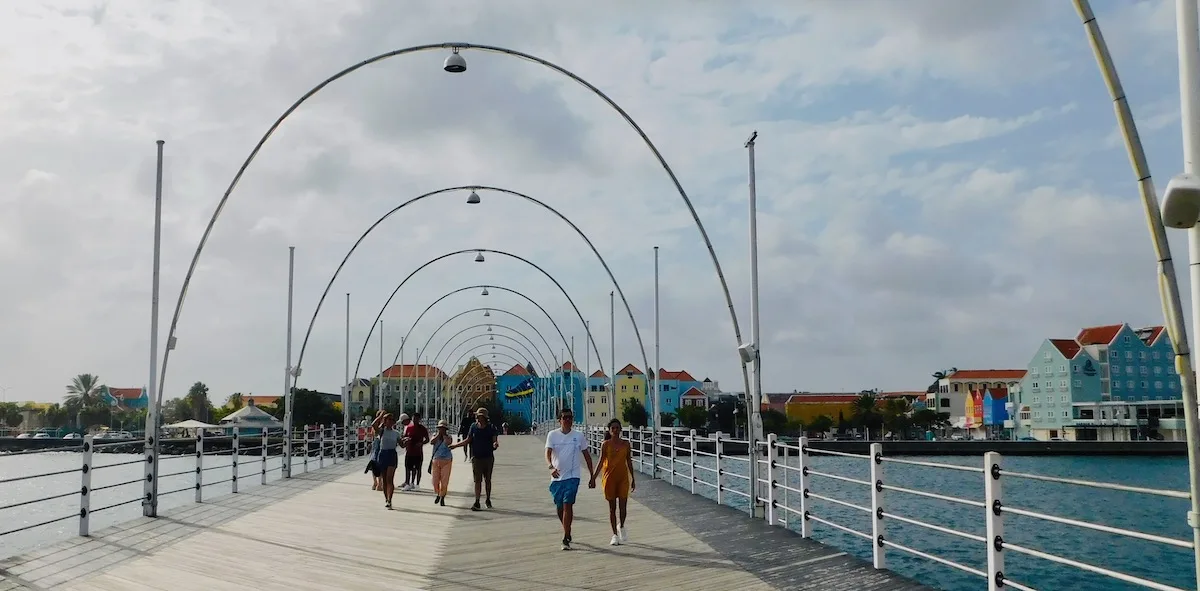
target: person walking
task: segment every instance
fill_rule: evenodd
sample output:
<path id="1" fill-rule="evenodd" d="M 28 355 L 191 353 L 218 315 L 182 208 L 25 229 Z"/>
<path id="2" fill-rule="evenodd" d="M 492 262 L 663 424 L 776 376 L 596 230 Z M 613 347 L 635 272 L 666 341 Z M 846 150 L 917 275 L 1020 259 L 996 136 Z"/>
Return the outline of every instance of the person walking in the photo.
<path id="1" fill-rule="evenodd" d="M 423 448 L 429 441 L 429 431 L 421 422 L 421 416 L 420 412 L 414 412 L 410 423 L 405 427 L 403 441 L 405 452 L 405 486 L 403 490 L 408 491 L 418 490 L 420 482 L 423 463 Z"/>
<path id="2" fill-rule="evenodd" d="M 445 420 L 439 420 L 436 427 L 436 433 L 430 442 L 433 448 L 431 466 L 432 485 L 435 493 L 435 504 L 445 507 L 445 498 L 448 494 L 449 479 L 452 467 L 453 455 L 450 447 L 453 443 L 453 439 L 448 430 L 448 426 Z"/>
<path id="3" fill-rule="evenodd" d="M 378 463 L 379 458 L 380 444 L 379 435 L 373 426 L 369 430 L 369 434 L 371 438 L 371 445 L 369 459 L 366 470 L 371 472 L 373 476 L 373 481 L 372 490 L 382 490 L 382 471 Z"/>
<path id="4" fill-rule="evenodd" d="M 564 408 L 559 413 L 560 428 L 550 431 L 546 440 L 546 459 L 551 475 L 549 490 L 556 506 L 557 514 L 563 529 L 562 550 L 571 550 L 573 513 L 573 508 L 581 479 L 581 472 L 579 459 L 581 454 L 587 465 L 589 473 L 589 487 L 595 487 L 593 464 L 585 436 L 572 428 L 574 416 L 572 410 Z"/>
<path id="5" fill-rule="evenodd" d="M 499 446 L 499 431 L 490 423 L 487 409 L 481 407 L 475 412 L 476 421 L 470 428 L 465 439 L 450 448 L 469 446 L 473 472 L 475 497 L 475 501 L 472 507 L 472 512 L 481 510 L 480 504 L 481 488 L 486 492 L 486 508 L 493 508 L 491 497 L 492 489 L 492 475 L 494 464 L 494 452 Z"/>
<path id="6" fill-rule="evenodd" d="M 609 519 L 613 534 L 609 544 L 615 546 L 627 541 L 627 531 L 625 526 L 627 515 L 627 503 L 630 493 L 636 489 L 630 443 L 621 436 L 622 426 L 620 420 L 614 419 L 609 422 L 605 440 L 601 445 L 599 461 L 589 483 L 594 488 L 597 476 L 603 477 L 603 492 L 609 507 Z"/>
<path id="7" fill-rule="evenodd" d="M 464 415 L 460 424 L 459 434 L 458 432 L 459 441 L 464 441 L 469 434 L 471 427 L 475 424 L 475 420 L 469 412 Z M 471 457 L 471 449 L 469 446 L 464 448 L 464 456 L 466 460 L 470 461 Z"/>
<path id="8" fill-rule="evenodd" d="M 396 429 L 395 419 L 389 414 L 385 413 L 378 421 L 380 428 L 380 448 L 377 463 L 382 471 L 383 492 L 385 497 L 385 507 L 390 510 L 392 506 L 392 499 L 395 489 L 394 477 L 398 464 L 398 454 L 397 449 L 400 444 L 401 434 Z"/>

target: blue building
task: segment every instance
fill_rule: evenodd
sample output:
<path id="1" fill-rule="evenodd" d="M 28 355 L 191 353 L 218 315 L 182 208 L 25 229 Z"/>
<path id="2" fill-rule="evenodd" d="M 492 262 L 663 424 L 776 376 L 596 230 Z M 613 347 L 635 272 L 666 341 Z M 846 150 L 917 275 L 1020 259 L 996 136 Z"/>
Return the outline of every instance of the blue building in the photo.
<path id="1" fill-rule="evenodd" d="M 511 413 L 520 415 L 532 423 L 532 406 L 535 390 L 541 387 L 542 378 L 537 377 L 529 368 L 517 364 L 503 374 L 496 377 L 496 394 L 505 413 Z"/>
<path id="2" fill-rule="evenodd" d="M 146 409 L 148 406 L 148 397 L 146 388 L 111 388 L 103 385 L 100 389 L 100 398 L 106 405 L 124 410 L 135 410 Z"/>
<path id="3" fill-rule="evenodd" d="M 1021 385 L 1017 419 L 1019 435 L 1040 439 L 1123 440 L 1140 438 L 1146 435 L 1138 420 L 1155 416 L 1174 420 L 1181 395 L 1180 379 L 1174 368 L 1174 355 L 1167 332 L 1160 326 L 1132 329 L 1127 323 L 1083 328 L 1075 339 L 1047 339 L 1030 362 L 1027 375 Z"/>
<path id="4" fill-rule="evenodd" d="M 583 373 L 574 366 L 570 361 L 565 361 L 563 365 L 552 373 L 549 377 L 549 385 L 551 397 L 556 398 L 563 398 L 557 407 L 566 407 L 580 413 L 584 412 L 585 406 L 585 384 L 587 380 Z"/>
<path id="5" fill-rule="evenodd" d="M 681 403 L 681 399 L 691 388 L 696 388 L 703 392 L 704 384 L 693 377 L 685 370 L 675 371 L 670 371 L 660 368 L 658 372 L 658 390 L 660 394 L 660 412 L 665 413 L 675 414 Z M 646 408 L 651 410 L 653 402 L 647 394 Z"/>

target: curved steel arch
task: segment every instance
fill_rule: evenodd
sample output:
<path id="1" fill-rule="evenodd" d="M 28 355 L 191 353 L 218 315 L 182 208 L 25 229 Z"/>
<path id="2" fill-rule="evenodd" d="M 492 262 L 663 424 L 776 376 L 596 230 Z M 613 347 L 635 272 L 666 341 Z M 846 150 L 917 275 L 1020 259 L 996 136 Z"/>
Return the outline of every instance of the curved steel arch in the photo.
<path id="1" fill-rule="evenodd" d="M 401 281 L 389 296 L 369 329 L 360 352 L 354 375 L 357 380 L 363 356 L 374 328 L 378 323 L 387 307 L 404 284 L 423 269 L 436 262 L 455 255 L 467 253 L 490 253 L 502 255 L 518 260 L 536 269 L 552 281 L 559 289 L 567 299 L 576 313 L 582 325 L 586 327 L 587 323 L 573 299 L 558 280 L 539 265 L 523 257 L 501 250 L 482 248 L 473 248 L 454 251 L 436 257 L 424 263 Z M 599 349 L 589 331 L 586 331 L 588 335 L 587 341 L 590 343 L 599 361 L 600 355 Z M 644 363 L 648 364 L 648 358 L 643 347 L 642 351 Z M 572 364 L 578 366 L 571 354 Z M 601 368 L 603 372 L 603 365 L 600 361 Z"/>
<path id="2" fill-rule="evenodd" d="M 547 348 L 555 362 L 555 367 L 559 366 L 557 356 L 554 355 L 548 342 L 539 330 L 531 323 L 521 316 L 504 309 L 496 308 L 475 308 L 461 312 L 449 318 L 432 333 L 429 340 L 420 350 L 427 348 L 434 335 L 452 321 L 467 314 L 482 311 L 493 311 L 506 314 L 522 321 L 534 331 L 541 339 L 543 343 Z M 541 351 L 536 346 L 533 340 L 529 339 L 529 343 L 533 346 L 533 350 L 541 356 L 545 365 L 545 357 L 541 355 Z M 513 330 L 522 336 L 529 338 L 527 335 L 509 327 L 501 324 L 492 323 L 492 325 Z M 399 350 L 396 357 L 399 358 Z"/>
<path id="3" fill-rule="evenodd" d="M 297 365 L 299 367 L 302 360 L 317 317 L 330 290 L 348 261 L 368 235 L 395 213 L 408 206 L 428 198 L 468 189 L 475 191 L 489 191 L 522 198 L 541 207 L 555 215 L 568 225 L 581 237 L 597 258 L 608 275 L 627 312 L 639 345 L 644 350 L 644 345 L 636 321 L 626 297 L 618 281 L 604 258 L 586 234 L 573 222 L 557 209 L 540 200 L 520 192 L 500 187 L 481 185 L 471 185 L 445 188 L 425 193 L 404 202 L 385 213 L 362 233 L 348 251 L 330 278 L 317 304 L 305 333 L 300 349 Z"/>
<path id="4" fill-rule="evenodd" d="M 449 357 L 460 347 L 464 344 L 478 338 L 485 336 L 499 336 L 511 340 L 519 345 L 525 350 L 525 354 L 529 356 L 529 363 L 532 364 L 539 362 L 544 370 L 548 370 L 549 366 L 545 362 L 544 356 L 537 354 L 526 347 L 524 343 L 508 335 L 491 332 L 480 332 L 464 339 L 453 349 L 448 353 L 443 361 L 448 361 Z M 446 342 L 431 359 L 430 363 L 436 367 L 441 355 L 454 339 L 466 332 L 484 327 L 497 326 L 492 324 L 481 324 L 465 328 L 449 338 Z M 518 334 L 522 334 L 518 331 L 506 326 L 500 326 Z"/>
<path id="5" fill-rule="evenodd" d="M 396 56 L 438 49 L 473 49 L 486 52 L 505 54 L 539 64 L 567 77 L 589 90 L 612 108 L 637 132 L 669 177 L 687 207 L 708 250 L 726 301 L 738 346 L 742 344 L 740 328 L 728 285 L 711 241 L 691 201 L 675 173 L 647 134 L 622 107 L 597 87 L 569 70 L 552 62 L 524 52 L 497 46 L 456 42 L 416 45 L 379 54 L 350 66 L 327 78 L 305 93 L 283 112 L 261 137 L 234 176 L 220 200 L 201 237 L 183 280 L 167 336 L 155 405 L 161 401 L 171 347 L 188 289 L 204 248 L 222 211 L 245 172 L 266 143 L 287 118 L 309 99 L 330 84 L 366 66 Z M 751 393 L 747 364 L 739 357 L 747 394 Z"/>
<path id="6" fill-rule="evenodd" d="M 444 361 L 448 361 L 454 354 L 456 352 L 468 343 L 483 336 L 487 336 L 493 333 L 482 332 L 464 339 L 449 351 Z M 527 351 L 521 354 L 530 356 L 527 363 L 531 364 L 535 364 L 538 360 Z M 498 344 L 493 342 L 485 343 L 486 344 Z M 508 344 L 503 346 L 511 348 Z M 475 350 L 474 348 L 470 348 L 467 350 Z"/>
<path id="7" fill-rule="evenodd" d="M 464 413 L 457 412 L 464 408 L 472 406 L 474 402 L 478 401 L 481 396 L 482 395 L 473 397 L 470 404 L 465 404 L 459 405 L 460 400 L 456 397 L 451 399 L 454 403 L 453 407 L 450 411 L 450 414 L 456 417 Z M 508 359 L 517 364 L 520 364 L 520 361 L 514 357 L 505 353 L 501 352 L 499 353 L 492 353 L 500 357 Z M 481 360 L 480 363 L 486 366 L 488 364 Z M 459 360 L 466 356 L 466 352 L 464 355 L 459 357 Z M 459 394 L 465 394 L 461 390 Z"/>
<path id="8" fill-rule="evenodd" d="M 492 322 L 487 322 L 470 326 L 459 331 L 453 335 L 447 338 L 445 342 L 432 359 L 430 363 L 435 363 L 440 354 L 450 343 L 455 338 L 463 333 L 476 328 L 489 327 L 487 331 L 491 331 L 491 327 L 504 328 L 525 338 L 532 347 L 529 355 L 539 358 L 544 368 L 557 367 L 557 358 L 555 358 L 556 365 L 552 366 L 547 362 L 545 357 L 530 337 L 524 334 L 520 331 L 502 323 Z M 435 331 L 420 349 L 422 351 L 427 351 L 437 331 Z M 442 324 L 444 326 L 449 323 L 453 318 Z M 439 332 L 442 327 L 439 327 Z"/>
<path id="9" fill-rule="evenodd" d="M 440 297 L 431 304 L 419 315 L 410 328 L 401 339 L 402 343 L 406 342 L 419 321 L 438 303 L 450 296 L 471 289 L 496 289 L 517 295 L 537 307 L 547 318 L 555 328 L 563 341 L 566 351 L 570 349 L 566 338 L 554 319 L 543 306 L 522 292 L 502 286 L 480 284 L 459 288 L 448 292 Z M 400 355 L 403 345 L 397 351 L 393 362 L 394 366 Z"/>

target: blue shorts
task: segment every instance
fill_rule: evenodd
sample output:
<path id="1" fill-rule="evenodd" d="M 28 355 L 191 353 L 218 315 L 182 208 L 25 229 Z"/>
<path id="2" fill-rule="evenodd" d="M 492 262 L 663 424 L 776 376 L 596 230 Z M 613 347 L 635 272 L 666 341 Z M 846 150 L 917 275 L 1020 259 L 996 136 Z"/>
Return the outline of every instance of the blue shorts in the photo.
<path id="1" fill-rule="evenodd" d="M 561 507 L 565 504 L 574 504 L 575 502 L 580 483 L 580 478 L 572 478 L 558 481 L 552 481 L 549 486 L 554 502 L 557 507 Z"/>
<path id="2" fill-rule="evenodd" d="M 390 467 L 394 468 L 398 466 L 398 453 L 394 450 L 381 450 L 379 453 L 378 459 L 376 463 L 378 467 L 382 470 Z"/>

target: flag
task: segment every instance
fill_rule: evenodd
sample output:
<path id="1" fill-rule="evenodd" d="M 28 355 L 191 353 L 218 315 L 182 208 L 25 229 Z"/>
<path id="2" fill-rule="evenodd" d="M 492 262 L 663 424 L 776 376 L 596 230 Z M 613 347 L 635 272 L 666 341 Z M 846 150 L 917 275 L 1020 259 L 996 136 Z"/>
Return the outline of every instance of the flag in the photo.
<path id="1" fill-rule="evenodd" d="M 531 378 L 527 378 L 516 386 L 510 389 L 506 393 L 506 397 L 511 398 L 523 397 L 532 395 L 534 390 L 533 387 L 533 383 Z"/>

